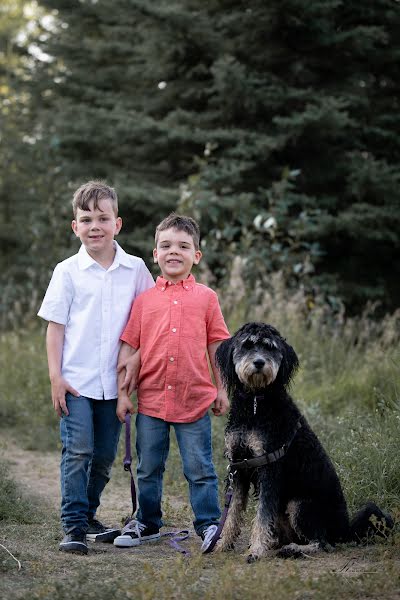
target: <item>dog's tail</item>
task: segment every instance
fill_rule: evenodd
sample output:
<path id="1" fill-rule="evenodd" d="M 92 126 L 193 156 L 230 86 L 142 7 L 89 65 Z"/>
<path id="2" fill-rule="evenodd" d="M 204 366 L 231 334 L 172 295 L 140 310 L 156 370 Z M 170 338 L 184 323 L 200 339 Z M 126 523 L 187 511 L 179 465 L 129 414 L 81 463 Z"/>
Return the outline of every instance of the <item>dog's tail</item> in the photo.
<path id="1" fill-rule="evenodd" d="M 371 538 L 375 535 L 386 537 L 388 533 L 394 526 L 394 521 L 390 514 L 382 510 L 373 502 L 371 500 L 357 512 L 351 521 L 350 526 L 350 540 L 358 542 Z"/>

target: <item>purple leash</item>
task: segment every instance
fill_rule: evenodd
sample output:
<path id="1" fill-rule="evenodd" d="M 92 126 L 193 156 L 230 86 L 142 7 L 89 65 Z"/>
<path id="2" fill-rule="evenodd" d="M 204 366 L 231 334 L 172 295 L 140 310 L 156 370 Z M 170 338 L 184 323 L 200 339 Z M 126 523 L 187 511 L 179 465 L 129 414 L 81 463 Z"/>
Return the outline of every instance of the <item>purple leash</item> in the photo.
<path id="1" fill-rule="evenodd" d="M 123 460 L 123 466 L 125 471 L 129 471 L 131 480 L 130 482 L 132 506 L 132 520 L 137 508 L 137 499 L 136 488 L 131 466 L 132 462 L 131 447 L 131 417 L 130 413 L 126 413 L 125 418 L 125 456 Z M 161 535 L 164 537 L 171 537 L 168 541 L 169 545 L 177 551 L 185 555 L 190 555 L 190 552 L 179 545 L 179 542 L 186 540 L 189 536 L 189 530 L 182 530 L 180 531 L 176 531 L 166 532 Z M 131 519 L 128 519 L 125 524 L 126 525 Z"/>
<path id="2" fill-rule="evenodd" d="M 208 548 L 202 553 L 206 554 L 212 552 L 219 539 L 225 523 L 227 517 L 233 494 L 233 475 L 230 471 L 229 478 L 229 485 L 227 491 L 225 495 L 225 501 L 223 513 L 220 522 Z"/>
<path id="3" fill-rule="evenodd" d="M 132 462 L 131 449 L 131 415 L 128 413 L 126 413 L 125 420 L 125 456 L 123 460 L 123 466 L 125 471 L 129 471 L 131 480 L 130 483 L 131 490 L 132 510 L 132 518 L 136 512 L 137 506 L 137 497 L 135 484 L 133 475 L 131 467 Z"/>

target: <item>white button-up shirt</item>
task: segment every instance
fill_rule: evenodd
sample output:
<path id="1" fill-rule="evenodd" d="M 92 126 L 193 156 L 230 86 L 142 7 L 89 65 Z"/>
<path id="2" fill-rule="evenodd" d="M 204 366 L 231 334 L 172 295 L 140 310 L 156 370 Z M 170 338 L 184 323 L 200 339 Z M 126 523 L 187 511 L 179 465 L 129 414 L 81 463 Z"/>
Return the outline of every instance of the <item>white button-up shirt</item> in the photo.
<path id="1" fill-rule="evenodd" d="M 81 395 L 95 399 L 111 399 L 117 397 L 117 360 L 120 347 L 120 337 L 128 319 L 132 302 L 140 293 L 154 286 L 154 281 L 142 259 L 128 254 L 114 241 L 116 252 L 113 263 L 107 270 L 89 256 L 83 244 L 77 254 L 57 264 L 38 314 L 43 319 L 65 325 L 65 332 L 62 361 L 62 375 Z"/>

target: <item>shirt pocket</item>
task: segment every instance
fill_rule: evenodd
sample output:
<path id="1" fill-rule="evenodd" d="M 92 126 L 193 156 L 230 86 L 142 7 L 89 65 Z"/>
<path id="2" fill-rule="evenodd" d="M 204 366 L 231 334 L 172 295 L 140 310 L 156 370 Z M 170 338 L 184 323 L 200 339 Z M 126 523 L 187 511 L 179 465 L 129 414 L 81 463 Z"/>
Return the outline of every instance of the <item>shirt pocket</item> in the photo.
<path id="1" fill-rule="evenodd" d="M 203 309 L 197 305 L 193 304 L 188 306 L 183 306 L 181 326 L 182 337 L 194 339 L 200 341 L 204 344 L 206 344 L 207 336 L 206 328 L 205 313 Z"/>
<path id="2" fill-rule="evenodd" d="M 119 285 L 114 287 L 113 294 L 113 305 L 117 307 L 122 311 L 129 314 L 134 297 L 134 287 L 130 285 Z"/>

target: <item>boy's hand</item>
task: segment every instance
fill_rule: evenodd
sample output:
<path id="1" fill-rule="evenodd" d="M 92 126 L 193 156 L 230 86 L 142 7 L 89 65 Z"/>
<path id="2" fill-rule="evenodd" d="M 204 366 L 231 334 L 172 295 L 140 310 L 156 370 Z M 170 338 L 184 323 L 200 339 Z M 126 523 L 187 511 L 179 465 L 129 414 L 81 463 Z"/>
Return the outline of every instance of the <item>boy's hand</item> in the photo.
<path id="1" fill-rule="evenodd" d="M 127 413 L 134 414 L 135 410 L 133 405 L 128 395 L 126 394 L 119 394 L 118 399 L 116 412 L 117 416 L 121 423 L 125 423 L 125 417 Z"/>
<path id="2" fill-rule="evenodd" d="M 134 354 L 124 358 L 120 358 L 118 362 L 117 372 L 120 374 L 125 368 L 125 374 L 123 382 L 119 390 L 126 390 L 129 397 L 137 387 L 138 378 L 140 369 L 140 349 Z"/>
<path id="3" fill-rule="evenodd" d="M 52 401 L 54 409 L 60 418 L 63 414 L 68 416 L 69 414 L 66 403 L 66 393 L 68 392 L 77 397 L 81 394 L 76 390 L 60 375 L 51 379 L 51 387 Z"/>
<path id="4" fill-rule="evenodd" d="M 228 411 L 229 407 L 229 400 L 226 393 L 225 389 L 217 389 L 217 396 L 214 402 L 214 407 L 211 409 L 215 416 L 222 416 Z"/>

